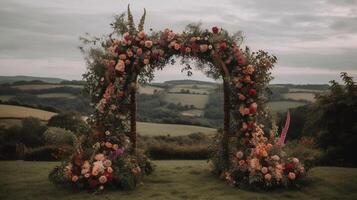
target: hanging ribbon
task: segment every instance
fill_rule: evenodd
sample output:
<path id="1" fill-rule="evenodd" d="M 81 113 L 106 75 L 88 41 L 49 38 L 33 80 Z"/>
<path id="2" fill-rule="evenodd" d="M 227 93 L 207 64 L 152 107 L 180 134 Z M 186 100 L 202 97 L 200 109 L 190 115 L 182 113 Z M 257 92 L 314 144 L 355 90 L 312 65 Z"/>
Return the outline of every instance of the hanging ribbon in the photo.
<path id="1" fill-rule="evenodd" d="M 278 141 L 278 144 L 282 146 L 284 145 L 287 133 L 289 128 L 290 122 L 290 113 L 288 109 L 287 114 L 285 125 L 281 132 L 280 137 Z"/>

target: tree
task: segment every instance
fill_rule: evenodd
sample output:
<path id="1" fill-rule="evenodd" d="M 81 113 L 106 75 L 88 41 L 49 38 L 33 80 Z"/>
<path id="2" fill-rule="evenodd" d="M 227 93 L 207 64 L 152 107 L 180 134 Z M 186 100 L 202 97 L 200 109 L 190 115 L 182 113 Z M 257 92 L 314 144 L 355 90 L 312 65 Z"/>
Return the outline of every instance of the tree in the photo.
<path id="1" fill-rule="evenodd" d="M 313 132 L 316 134 L 318 146 L 326 150 L 323 162 L 334 165 L 348 165 L 357 166 L 357 158 L 355 154 L 355 146 L 357 143 L 357 122 L 356 118 L 357 114 L 357 86 L 352 77 L 345 73 L 341 73 L 341 77 L 344 81 L 344 85 L 341 85 L 335 81 L 331 81 L 330 92 L 324 95 L 319 95 L 316 102 L 313 104 L 308 116 L 307 122 L 304 129 L 304 132 Z"/>
<path id="2" fill-rule="evenodd" d="M 85 122 L 80 114 L 80 113 L 71 111 L 73 112 L 65 112 L 58 115 L 56 115 L 50 118 L 50 120 L 48 122 L 48 126 L 53 127 L 57 127 L 65 129 L 73 132 L 76 134 L 87 134 L 89 131 L 89 127 Z"/>

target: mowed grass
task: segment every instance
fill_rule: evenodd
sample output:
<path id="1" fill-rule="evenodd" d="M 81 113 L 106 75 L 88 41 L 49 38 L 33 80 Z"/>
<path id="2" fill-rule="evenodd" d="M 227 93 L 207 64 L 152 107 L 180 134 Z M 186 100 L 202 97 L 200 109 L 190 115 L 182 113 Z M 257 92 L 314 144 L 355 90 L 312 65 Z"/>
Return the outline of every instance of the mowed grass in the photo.
<path id="1" fill-rule="evenodd" d="M 0 118 L 17 118 L 34 117 L 38 118 L 41 120 L 47 121 L 48 120 L 53 116 L 57 114 L 57 113 L 45 111 L 43 110 L 25 107 L 21 106 L 7 105 L 0 104 Z"/>
<path id="2" fill-rule="evenodd" d="M 300 100 L 304 100 L 312 102 L 316 101 L 315 100 L 315 94 L 313 93 L 299 92 L 295 92 L 297 93 L 286 93 L 282 94 L 283 98 L 285 99 Z"/>
<path id="3" fill-rule="evenodd" d="M 307 104 L 303 102 L 287 101 L 272 101 L 274 102 L 269 102 L 267 105 L 270 110 L 274 113 L 281 112 L 286 112 L 289 108 L 293 108 L 305 105 Z"/>
<path id="4" fill-rule="evenodd" d="M 50 170 L 59 163 L 53 162 L 36 162 L 14 161 L 4 161 L 0 162 L 0 173 L 2 177 L 0 180 L 0 199 L 5 200 L 25 199 L 30 200 L 34 199 L 59 200 L 65 199 L 78 200 L 107 199 L 112 200 L 116 199 L 135 200 L 142 200 L 144 199 L 155 200 L 242 200 L 260 199 L 267 200 L 321 199 L 325 200 L 334 199 L 357 199 L 357 169 L 349 168 L 323 167 L 319 167 L 312 169 L 308 175 L 305 186 L 300 189 L 280 189 L 268 192 L 258 192 L 243 190 L 230 186 L 210 173 L 209 166 L 205 161 L 189 161 L 181 160 L 179 161 L 154 161 L 157 167 L 153 174 L 147 176 L 137 189 L 130 191 L 106 191 L 100 195 L 96 195 L 84 191 L 78 192 L 57 188 L 49 182 L 47 177 Z"/>
<path id="5" fill-rule="evenodd" d="M 49 89 L 63 87 L 70 87 L 79 88 L 83 88 L 83 86 L 81 85 L 71 85 L 55 84 L 28 84 L 24 85 L 20 85 L 12 86 L 11 87 L 26 91 L 27 90 L 38 90 Z"/>
<path id="6" fill-rule="evenodd" d="M 213 128 L 202 127 L 198 126 L 187 125 L 171 124 L 150 123 L 144 122 L 137 122 L 137 129 L 139 134 L 145 136 L 157 136 L 161 135 L 180 136 L 187 135 L 193 133 L 200 132 L 206 134 L 213 134 L 217 132 L 217 130 Z"/>
<path id="7" fill-rule="evenodd" d="M 164 96 L 165 101 L 176 104 L 179 103 L 180 103 L 183 105 L 193 105 L 197 108 L 201 109 L 204 108 L 208 100 L 208 95 L 187 94 L 179 94 L 173 93 L 169 93 Z"/>

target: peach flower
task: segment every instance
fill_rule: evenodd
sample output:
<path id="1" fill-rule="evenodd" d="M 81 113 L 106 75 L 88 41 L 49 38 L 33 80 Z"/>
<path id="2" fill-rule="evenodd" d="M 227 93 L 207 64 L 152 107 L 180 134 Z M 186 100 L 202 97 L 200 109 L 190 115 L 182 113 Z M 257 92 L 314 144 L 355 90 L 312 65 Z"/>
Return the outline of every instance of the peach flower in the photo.
<path id="1" fill-rule="evenodd" d="M 149 64 L 150 60 L 149 62 L 149 59 L 145 58 L 143 61 L 143 62 L 145 65 Z"/>
<path id="2" fill-rule="evenodd" d="M 181 45 L 177 43 L 174 44 L 174 49 L 177 50 L 179 50 L 181 47 Z"/>
<path id="3" fill-rule="evenodd" d="M 254 67 L 252 65 L 248 65 L 246 69 L 246 71 L 248 74 L 252 74 L 254 71 Z"/>
<path id="4" fill-rule="evenodd" d="M 112 146 L 113 150 L 117 150 L 119 147 L 119 145 L 117 144 L 115 144 Z"/>
<path id="5" fill-rule="evenodd" d="M 105 158 L 104 154 L 96 154 L 94 158 L 95 160 L 100 161 L 104 160 Z"/>
<path id="6" fill-rule="evenodd" d="M 299 159 L 297 158 L 293 158 L 292 160 L 294 164 L 298 164 L 299 163 Z"/>
<path id="7" fill-rule="evenodd" d="M 288 174 L 288 178 L 291 180 L 295 180 L 296 176 L 295 173 L 291 172 Z"/>
<path id="8" fill-rule="evenodd" d="M 262 167 L 261 172 L 264 174 L 268 173 L 268 168 L 266 167 Z"/>
<path id="9" fill-rule="evenodd" d="M 208 45 L 206 44 L 201 44 L 200 47 L 200 51 L 204 53 L 205 52 L 208 50 Z"/>
<path id="10" fill-rule="evenodd" d="M 153 46 L 153 42 L 149 40 L 145 41 L 145 47 L 147 48 L 151 48 Z"/>
<path id="11" fill-rule="evenodd" d="M 73 181 L 71 182 L 77 182 L 79 178 L 78 176 L 74 175 L 71 180 Z"/>
<path id="12" fill-rule="evenodd" d="M 124 60 L 125 60 L 127 56 L 125 55 L 127 54 L 120 54 L 119 57 L 119 59 Z"/>
<path id="13" fill-rule="evenodd" d="M 280 160 L 280 157 L 277 155 L 273 155 L 271 158 L 273 159 L 271 160 L 278 161 Z"/>
<path id="14" fill-rule="evenodd" d="M 140 31 L 138 34 L 138 37 L 141 39 L 143 39 L 145 36 L 146 35 L 144 31 Z"/>
<path id="15" fill-rule="evenodd" d="M 264 176 L 265 180 L 270 181 L 272 177 L 270 174 L 265 174 Z"/>
<path id="16" fill-rule="evenodd" d="M 239 100 L 244 101 L 246 98 L 243 94 L 239 93 L 238 98 L 239 96 Z"/>
<path id="17" fill-rule="evenodd" d="M 139 55 L 141 55 L 143 51 L 141 50 L 143 49 L 139 48 L 136 50 L 136 54 Z"/>
<path id="18" fill-rule="evenodd" d="M 108 173 L 112 173 L 113 171 L 112 167 L 108 167 L 107 170 Z"/>
<path id="19" fill-rule="evenodd" d="M 125 64 L 123 60 L 119 60 L 115 67 L 115 71 L 116 70 L 120 72 L 124 72 L 125 68 Z"/>

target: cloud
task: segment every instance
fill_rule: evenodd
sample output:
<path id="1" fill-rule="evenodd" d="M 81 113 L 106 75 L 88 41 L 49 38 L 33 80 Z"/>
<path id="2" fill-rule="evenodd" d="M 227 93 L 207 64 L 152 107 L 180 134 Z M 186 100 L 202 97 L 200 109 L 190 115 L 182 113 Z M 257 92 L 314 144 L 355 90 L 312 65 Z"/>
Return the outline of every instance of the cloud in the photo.
<path id="1" fill-rule="evenodd" d="M 277 81 L 294 81 L 294 76 L 300 81 L 319 81 L 326 82 L 326 79 L 333 77 L 325 71 L 333 73 L 343 71 L 354 73 L 357 68 L 357 62 L 355 58 L 357 51 L 357 0 L 304 0 L 296 1 L 276 0 L 272 1 L 260 0 L 223 0 L 219 1 L 207 0 L 194 1 L 188 0 L 160 1 L 162 0 L 141 1 L 93 0 L 59 0 L 55 1 L 39 0 L 26 1 L 18 0 L 1 0 L 0 5 L 0 74 L 16 75 L 21 71 L 35 75 L 61 76 L 63 78 L 80 78 L 85 69 L 83 59 L 77 48 L 79 44 L 78 37 L 86 32 L 96 35 L 110 33 L 109 25 L 114 14 L 124 12 L 129 1 L 134 15 L 138 21 L 144 8 L 148 10 L 146 29 L 152 28 L 156 30 L 169 27 L 176 31 L 182 31 L 187 23 L 202 22 L 205 28 L 209 28 L 215 25 L 221 26 L 230 31 L 243 30 L 246 39 L 244 44 L 250 46 L 253 50 L 264 49 L 279 57 L 279 61 L 274 72 Z M 298 77 L 299 72 L 321 72 L 321 76 L 326 77 L 315 80 L 302 75 Z M 163 76 L 175 78 L 175 74 L 171 69 L 157 74 Z M 198 79 L 204 79 L 199 74 Z M 176 78 L 183 78 L 180 74 Z"/>

